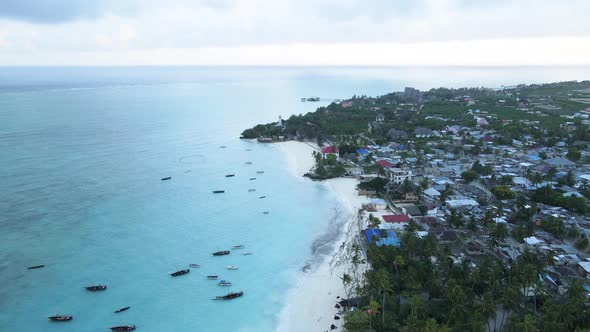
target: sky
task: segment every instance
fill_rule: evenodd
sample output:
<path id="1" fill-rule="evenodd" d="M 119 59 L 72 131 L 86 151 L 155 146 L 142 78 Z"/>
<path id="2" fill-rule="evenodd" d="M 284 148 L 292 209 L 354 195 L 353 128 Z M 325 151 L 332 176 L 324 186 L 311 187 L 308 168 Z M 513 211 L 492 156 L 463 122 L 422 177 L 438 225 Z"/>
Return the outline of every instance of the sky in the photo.
<path id="1" fill-rule="evenodd" d="M 590 65 L 590 0 L 292 0 L 0 0 L 0 66 L 31 65 L 292 65 L 428 66 L 449 65 L 469 66 L 544 65 Z"/>

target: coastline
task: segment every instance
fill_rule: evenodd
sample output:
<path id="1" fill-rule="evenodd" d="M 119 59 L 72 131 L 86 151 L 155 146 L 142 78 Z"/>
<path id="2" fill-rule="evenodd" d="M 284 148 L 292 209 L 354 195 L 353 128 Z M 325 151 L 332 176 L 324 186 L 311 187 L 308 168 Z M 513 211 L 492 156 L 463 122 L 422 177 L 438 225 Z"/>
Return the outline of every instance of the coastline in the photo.
<path id="1" fill-rule="evenodd" d="M 346 298 L 344 286 L 340 278 L 344 272 L 350 271 L 350 264 L 337 258 L 341 243 L 349 239 L 351 227 L 356 219 L 356 213 L 363 203 L 368 200 L 364 197 L 359 197 L 355 191 L 359 180 L 346 178 L 329 179 L 322 182 L 336 197 L 342 210 L 336 212 L 333 220 L 326 224 L 327 237 L 315 240 L 322 249 L 330 250 L 326 252 L 316 251 L 313 258 L 319 260 L 312 266 L 306 265 L 303 269 L 297 272 L 294 285 L 288 292 L 285 305 L 279 313 L 276 331 L 284 332 L 291 331 L 323 331 L 330 330 L 331 323 L 341 328 L 344 319 L 335 320 L 334 317 L 338 310 L 335 306 L 338 297 Z M 291 141 L 277 144 L 288 160 L 290 172 L 296 176 L 301 177 L 315 164 L 311 154 L 315 148 L 311 144 Z M 314 242 L 313 252 L 317 249 Z"/>

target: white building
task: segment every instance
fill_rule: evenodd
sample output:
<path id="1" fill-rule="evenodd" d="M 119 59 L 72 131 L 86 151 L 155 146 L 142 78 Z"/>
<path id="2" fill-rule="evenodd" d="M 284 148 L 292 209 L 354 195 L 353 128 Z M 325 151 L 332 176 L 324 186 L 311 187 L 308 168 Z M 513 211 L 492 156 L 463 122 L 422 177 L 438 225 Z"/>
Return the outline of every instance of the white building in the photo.
<path id="1" fill-rule="evenodd" d="M 408 169 L 396 168 L 390 168 L 388 169 L 389 173 L 389 176 L 392 182 L 396 184 L 400 184 L 404 182 L 407 178 L 407 180 L 412 180 L 413 176 L 413 175 L 412 171 Z"/>

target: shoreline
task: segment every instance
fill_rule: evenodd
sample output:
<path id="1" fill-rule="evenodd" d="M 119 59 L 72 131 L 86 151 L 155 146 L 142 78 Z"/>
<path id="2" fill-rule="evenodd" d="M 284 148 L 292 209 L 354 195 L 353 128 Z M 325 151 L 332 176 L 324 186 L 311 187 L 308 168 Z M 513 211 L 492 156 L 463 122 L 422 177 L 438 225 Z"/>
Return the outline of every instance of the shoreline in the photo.
<path id="1" fill-rule="evenodd" d="M 306 264 L 304 268 L 298 271 L 293 286 L 287 293 L 285 304 L 279 313 L 276 331 L 284 332 L 291 331 L 329 331 L 332 323 L 340 329 L 344 319 L 337 320 L 333 319 L 338 310 L 335 306 L 338 297 L 347 298 L 344 286 L 340 277 L 351 268 L 349 263 L 338 261 L 337 257 L 342 243 L 348 240 L 349 230 L 356 219 L 356 214 L 361 205 L 368 199 L 357 195 L 356 186 L 359 180 L 347 178 L 337 178 L 321 181 L 322 185 L 329 189 L 338 201 L 338 206 L 343 209 L 337 209 L 334 217 L 331 221 L 326 223 L 326 234 L 315 241 L 312 251 L 316 251 L 316 243 L 323 248 L 329 246 L 329 253 L 323 253 L 319 249 L 311 259 L 315 264 Z M 287 142 L 276 143 L 281 151 L 285 154 L 289 164 L 289 171 L 294 175 L 303 179 L 303 174 L 307 173 L 315 163 L 311 154 L 316 148 L 309 143 L 291 141 Z M 333 233 L 329 232 L 335 229 Z"/>

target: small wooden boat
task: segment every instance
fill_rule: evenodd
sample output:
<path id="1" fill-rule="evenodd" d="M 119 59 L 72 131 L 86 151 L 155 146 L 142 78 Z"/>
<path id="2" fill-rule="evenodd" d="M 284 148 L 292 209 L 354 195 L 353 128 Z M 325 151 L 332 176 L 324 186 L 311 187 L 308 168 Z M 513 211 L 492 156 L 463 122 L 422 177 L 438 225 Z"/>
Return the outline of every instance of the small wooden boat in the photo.
<path id="1" fill-rule="evenodd" d="M 216 296 L 215 300 L 228 300 L 237 298 L 243 296 L 243 291 L 239 291 L 241 292 L 231 292 L 225 295 L 221 296 Z"/>
<path id="2" fill-rule="evenodd" d="M 189 273 L 190 271 L 190 269 L 184 269 L 182 270 L 177 271 L 169 274 L 171 275 L 170 276 L 174 277 L 184 275 Z"/>
<path id="3" fill-rule="evenodd" d="M 219 251 L 212 253 L 212 255 L 217 256 L 221 256 L 230 254 L 230 251 L 229 250 L 225 250 L 223 251 Z"/>
<path id="4" fill-rule="evenodd" d="M 244 252 L 243 255 L 251 255 L 254 253 L 250 252 Z"/>
<path id="5" fill-rule="evenodd" d="M 263 174 L 265 172 L 263 171 L 258 171 L 255 173 L 259 174 Z"/>
<path id="6" fill-rule="evenodd" d="M 248 189 L 248 192 L 252 192 L 256 191 L 256 189 Z"/>
<path id="7" fill-rule="evenodd" d="M 225 175 L 225 177 L 233 177 L 236 175 L 234 174 L 229 174 Z"/>
<path id="8" fill-rule="evenodd" d="M 127 310 L 131 308 L 128 306 L 126 307 L 125 307 L 115 310 L 114 313 L 119 313 Z"/>
<path id="9" fill-rule="evenodd" d="M 190 266 L 188 267 L 196 268 L 200 268 L 200 265 L 192 263 L 188 265 Z"/>
<path id="10" fill-rule="evenodd" d="M 109 328 L 113 331 L 132 331 L 136 329 L 136 326 L 134 325 L 128 325 L 124 326 L 116 326 Z"/>
<path id="11" fill-rule="evenodd" d="M 239 267 L 234 265 L 230 265 L 226 267 L 228 268 L 226 269 L 231 270 L 238 270 Z"/>
<path id="12" fill-rule="evenodd" d="M 222 280 L 218 282 L 218 286 L 231 286 L 232 284 L 231 282 L 224 280 Z"/>
<path id="13" fill-rule="evenodd" d="M 94 286 L 89 286 L 85 287 L 86 289 L 86 290 L 94 292 L 99 291 L 103 291 L 107 289 L 107 286 L 105 285 L 92 285 Z"/>
<path id="14" fill-rule="evenodd" d="M 222 190 L 214 190 L 213 193 L 216 194 L 223 193 L 226 191 Z"/>
<path id="15" fill-rule="evenodd" d="M 161 179 L 163 181 L 170 180 L 173 178 L 171 177 L 165 177 Z"/>
<path id="16" fill-rule="evenodd" d="M 48 319 L 52 321 L 61 322 L 71 321 L 73 318 L 72 316 L 62 315 L 55 315 L 53 316 L 49 316 Z"/>
<path id="17" fill-rule="evenodd" d="M 220 277 L 217 275 L 210 275 L 206 276 L 208 278 L 206 279 L 212 280 L 216 280 Z"/>
<path id="18" fill-rule="evenodd" d="M 267 197 L 265 196 L 260 196 L 259 199 L 263 199 Z"/>
<path id="19" fill-rule="evenodd" d="M 246 246 L 242 244 L 238 245 L 235 245 L 231 248 L 236 249 L 242 249 Z"/>
<path id="20" fill-rule="evenodd" d="M 252 177 L 248 180 L 256 180 L 256 177 Z"/>
<path id="21" fill-rule="evenodd" d="M 45 265 L 35 265 L 37 266 L 32 266 L 26 268 L 28 269 L 37 269 L 45 267 Z"/>

